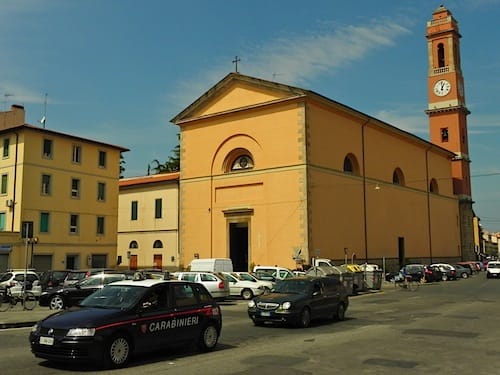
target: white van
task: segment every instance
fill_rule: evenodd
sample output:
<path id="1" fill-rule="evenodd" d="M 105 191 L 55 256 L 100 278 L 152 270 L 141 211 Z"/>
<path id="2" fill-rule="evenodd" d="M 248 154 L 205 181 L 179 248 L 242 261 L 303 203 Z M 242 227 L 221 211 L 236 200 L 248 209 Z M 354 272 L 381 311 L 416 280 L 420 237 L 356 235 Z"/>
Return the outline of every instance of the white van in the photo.
<path id="1" fill-rule="evenodd" d="M 193 259 L 190 264 L 190 270 L 193 271 L 216 272 L 233 272 L 233 267 L 232 260 L 228 258 L 205 258 L 201 259 Z"/>

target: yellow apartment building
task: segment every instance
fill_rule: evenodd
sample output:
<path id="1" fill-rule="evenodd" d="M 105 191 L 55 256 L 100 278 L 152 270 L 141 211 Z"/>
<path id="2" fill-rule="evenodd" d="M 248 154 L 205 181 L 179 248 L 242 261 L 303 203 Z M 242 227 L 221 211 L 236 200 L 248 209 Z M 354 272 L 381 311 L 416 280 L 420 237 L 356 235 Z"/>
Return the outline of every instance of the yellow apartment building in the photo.
<path id="1" fill-rule="evenodd" d="M 118 246 L 118 257 L 121 261 L 119 268 L 134 270 L 152 268 L 172 271 L 178 269 L 179 262 L 178 245 L 178 224 L 179 220 L 178 193 L 179 173 L 169 173 L 121 179 L 119 185 Z"/>
<path id="2" fill-rule="evenodd" d="M 120 161 L 120 154 L 129 149 L 25 124 L 25 112 L 22 106 L 12 105 L 10 111 L 0 112 L 0 144 L 2 156 L 0 163 L 0 269 L 29 267 L 41 271 L 52 269 L 76 269 L 100 267 L 115 267 L 117 259 L 118 189 Z"/>

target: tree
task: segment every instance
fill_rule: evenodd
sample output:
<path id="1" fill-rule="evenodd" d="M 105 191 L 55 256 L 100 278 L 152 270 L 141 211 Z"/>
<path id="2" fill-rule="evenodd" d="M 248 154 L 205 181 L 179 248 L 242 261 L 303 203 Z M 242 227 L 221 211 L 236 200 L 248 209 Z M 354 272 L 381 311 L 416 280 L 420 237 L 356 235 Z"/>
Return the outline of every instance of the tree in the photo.
<path id="1" fill-rule="evenodd" d="M 167 161 L 161 164 L 158 159 L 154 159 L 149 165 L 148 163 L 147 173 L 148 175 L 152 174 L 156 174 L 176 172 L 180 172 L 180 145 L 178 144 L 172 151 L 173 155 L 169 156 Z"/>
<path id="2" fill-rule="evenodd" d="M 120 153 L 119 173 L 119 178 L 123 178 L 123 174 L 125 171 L 125 166 L 126 162 L 124 158 L 123 153 Z"/>

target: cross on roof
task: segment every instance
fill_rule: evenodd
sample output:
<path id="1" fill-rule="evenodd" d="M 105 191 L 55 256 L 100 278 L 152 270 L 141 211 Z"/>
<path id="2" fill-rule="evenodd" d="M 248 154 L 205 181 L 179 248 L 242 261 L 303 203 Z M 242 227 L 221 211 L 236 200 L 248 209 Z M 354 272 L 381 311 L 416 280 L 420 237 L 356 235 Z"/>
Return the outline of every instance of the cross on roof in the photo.
<path id="1" fill-rule="evenodd" d="M 234 65 L 235 63 L 235 72 L 238 73 L 238 62 L 242 61 L 240 60 L 242 59 L 238 58 L 238 56 L 235 56 L 235 58 L 232 62 Z"/>

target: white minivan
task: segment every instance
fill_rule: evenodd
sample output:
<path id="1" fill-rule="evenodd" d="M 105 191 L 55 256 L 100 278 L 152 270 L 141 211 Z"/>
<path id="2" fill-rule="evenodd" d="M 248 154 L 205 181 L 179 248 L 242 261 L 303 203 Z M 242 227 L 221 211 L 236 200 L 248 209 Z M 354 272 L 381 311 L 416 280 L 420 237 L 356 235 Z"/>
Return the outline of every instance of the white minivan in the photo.
<path id="1" fill-rule="evenodd" d="M 201 259 L 193 259 L 190 264 L 190 271 L 216 272 L 233 272 L 233 264 L 231 259 L 227 258 L 203 258 Z"/>

